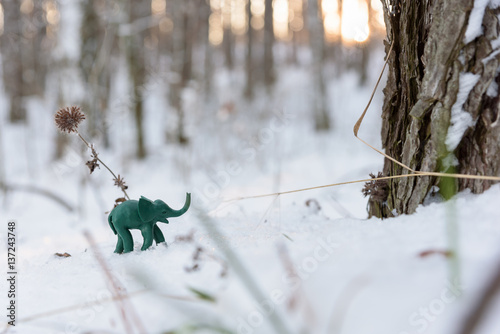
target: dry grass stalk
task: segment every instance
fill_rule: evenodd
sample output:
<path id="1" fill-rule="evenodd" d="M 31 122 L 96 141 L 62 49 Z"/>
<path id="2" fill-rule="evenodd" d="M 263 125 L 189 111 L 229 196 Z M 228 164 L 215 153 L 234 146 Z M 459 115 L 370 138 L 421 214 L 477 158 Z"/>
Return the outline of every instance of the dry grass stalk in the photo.
<path id="1" fill-rule="evenodd" d="M 132 305 L 128 304 L 126 295 L 122 294 L 123 288 L 119 286 L 117 280 L 113 275 L 111 271 L 104 260 L 94 241 L 92 235 L 87 231 L 82 232 L 89 243 L 100 266 L 103 272 L 110 283 L 113 290 L 114 296 L 117 302 L 117 307 L 123 322 L 127 334 L 133 334 L 133 330 L 131 324 L 129 323 L 128 316 L 130 316 L 133 320 L 140 333 L 147 333 L 144 328 Z"/>

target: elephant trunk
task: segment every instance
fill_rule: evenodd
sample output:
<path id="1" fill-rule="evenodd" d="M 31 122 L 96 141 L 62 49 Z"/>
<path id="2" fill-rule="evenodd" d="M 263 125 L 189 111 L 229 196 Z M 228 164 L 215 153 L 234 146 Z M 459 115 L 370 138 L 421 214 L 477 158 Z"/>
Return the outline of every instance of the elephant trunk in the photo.
<path id="1" fill-rule="evenodd" d="M 171 212 L 168 215 L 168 217 L 178 217 L 185 213 L 189 209 L 191 201 L 191 195 L 190 193 L 186 193 L 186 198 L 184 206 L 179 210 L 173 210 L 172 208 Z"/>

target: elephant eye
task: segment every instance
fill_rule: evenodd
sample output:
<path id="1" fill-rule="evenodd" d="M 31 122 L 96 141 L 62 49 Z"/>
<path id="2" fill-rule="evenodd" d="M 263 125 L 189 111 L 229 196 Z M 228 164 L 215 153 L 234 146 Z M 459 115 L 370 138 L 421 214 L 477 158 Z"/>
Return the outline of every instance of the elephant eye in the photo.
<path id="1" fill-rule="evenodd" d="M 163 211 L 162 214 L 166 214 L 166 211 Z"/>

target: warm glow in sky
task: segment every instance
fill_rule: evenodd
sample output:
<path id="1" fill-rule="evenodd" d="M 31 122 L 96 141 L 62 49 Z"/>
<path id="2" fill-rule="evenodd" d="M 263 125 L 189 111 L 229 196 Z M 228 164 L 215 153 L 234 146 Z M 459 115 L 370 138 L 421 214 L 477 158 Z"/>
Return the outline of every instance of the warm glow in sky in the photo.
<path id="1" fill-rule="evenodd" d="M 370 33 L 368 23 L 368 7 L 365 0 L 351 0 L 343 2 L 342 15 L 342 20 L 341 31 L 343 42 L 363 42 L 367 40 Z"/>
<path id="2" fill-rule="evenodd" d="M 382 6 L 380 0 L 342 0 L 342 14 L 339 10 L 339 0 L 318 0 L 321 6 L 326 41 L 331 42 L 339 41 L 341 36 L 342 42 L 347 44 L 366 41 L 370 35 L 370 27 L 368 21 L 368 8 L 367 1 L 370 1 L 374 17 L 373 21 L 377 29 L 384 26 Z M 209 0 L 212 11 L 209 20 L 209 40 L 214 45 L 219 45 L 223 42 L 224 27 L 229 28 L 234 35 L 243 35 L 247 32 L 248 26 L 247 6 L 248 0 Z M 304 4 L 305 0 L 273 0 L 273 16 L 274 32 L 276 39 L 286 41 L 290 40 L 294 32 L 300 32 L 304 27 L 304 15 L 303 10 L 308 8 Z M 173 21 L 165 15 L 168 10 L 166 0 L 151 0 L 151 10 L 153 15 L 165 16 L 159 23 L 161 32 L 168 33 L 173 30 Z M 264 29 L 265 0 L 252 0 L 251 6 L 252 16 L 251 25 L 253 29 L 258 30 Z M 55 0 L 44 0 L 44 7 L 48 24 L 55 25 L 59 24 L 59 13 Z M 21 0 L 20 5 L 21 12 L 28 14 L 33 8 L 33 0 Z M 0 3 L 0 35 L 3 31 L 3 11 Z"/>
<path id="3" fill-rule="evenodd" d="M 289 40 L 289 8 L 288 4 L 289 4 L 288 0 L 274 0 L 273 5 L 273 17 L 274 33 L 276 38 L 282 40 Z"/>
<path id="4" fill-rule="evenodd" d="M 342 14 L 339 13 L 339 0 L 318 0 L 321 6 L 326 41 L 335 42 L 341 39 L 344 44 L 365 42 L 371 34 L 368 21 L 368 8 L 367 1 L 371 1 L 375 23 L 383 28 L 383 14 L 381 5 L 379 0 L 343 0 L 342 5 Z M 247 16 L 246 12 L 247 0 L 210 0 L 212 10 L 217 13 L 210 22 L 211 42 L 216 45 L 220 44 L 223 39 L 223 24 L 230 20 L 233 34 L 242 35 L 246 33 L 247 25 Z M 274 33 L 277 40 L 287 41 L 291 39 L 293 32 L 300 32 L 304 27 L 303 8 L 308 9 L 304 4 L 305 0 L 273 0 L 273 15 Z M 252 16 L 251 24 L 253 29 L 258 30 L 264 29 L 265 0 L 252 0 L 251 6 Z M 228 11 L 227 6 L 233 7 Z M 222 24 L 218 23 L 222 17 Z"/>

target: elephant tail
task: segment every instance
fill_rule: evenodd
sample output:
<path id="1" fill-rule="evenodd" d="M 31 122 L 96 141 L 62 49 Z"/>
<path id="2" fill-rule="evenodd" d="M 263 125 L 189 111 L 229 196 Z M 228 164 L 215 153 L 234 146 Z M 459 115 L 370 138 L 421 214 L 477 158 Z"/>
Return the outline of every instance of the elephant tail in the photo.
<path id="1" fill-rule="evenodd" d="M 111 212 L 108 216 L 108 222 L 110 227 L 114 233 L 116 236 L 117 234 L 117 232 L 113 224 L 112 219 L 112 215 Z"/>

